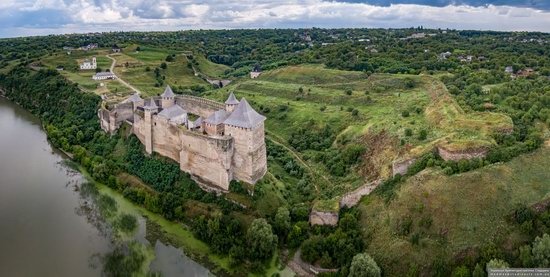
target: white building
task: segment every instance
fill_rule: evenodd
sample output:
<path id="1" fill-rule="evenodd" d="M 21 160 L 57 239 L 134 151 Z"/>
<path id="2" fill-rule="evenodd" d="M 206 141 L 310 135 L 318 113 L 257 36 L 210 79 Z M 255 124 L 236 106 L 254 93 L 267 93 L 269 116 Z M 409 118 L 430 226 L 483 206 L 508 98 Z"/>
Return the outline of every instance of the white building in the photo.
<path id="1" fill-rule="evenodd" d="M 97 81 L 98 80 L 105 80 L 109 79 L 112 80 L 116 79 L 116 75 L 111 72 L 98 72 L 100 73 L 96 73 L 92 78 L 92 79 Z"/>
<path id="2" fill-rule="evenodd" d="M 80 70 L 95 70 L 97 67 L 96 57 L 93 57 L 91 61 L 87 59 L 81 64 L 80 65 Z"/>

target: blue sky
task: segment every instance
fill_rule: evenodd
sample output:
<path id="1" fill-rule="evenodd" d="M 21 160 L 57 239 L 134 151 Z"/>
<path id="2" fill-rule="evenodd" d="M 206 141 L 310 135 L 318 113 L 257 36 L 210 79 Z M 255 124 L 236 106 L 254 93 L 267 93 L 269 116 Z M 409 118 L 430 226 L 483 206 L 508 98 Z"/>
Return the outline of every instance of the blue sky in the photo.
<path id="1" fill-rule="evenodd" d="M 298 28 L 321 27 L 331 28 L 346 27 L 374 27 L 391 28 L 420 26 L 440 28 L 513 31 L 539 31 L 550 32 L 550 0 L 341 0 L 335 1 L 319 0 L 126 0 L 0 0 L 0 37 L 107 31 L 207 29 L 236 28 Z"/>

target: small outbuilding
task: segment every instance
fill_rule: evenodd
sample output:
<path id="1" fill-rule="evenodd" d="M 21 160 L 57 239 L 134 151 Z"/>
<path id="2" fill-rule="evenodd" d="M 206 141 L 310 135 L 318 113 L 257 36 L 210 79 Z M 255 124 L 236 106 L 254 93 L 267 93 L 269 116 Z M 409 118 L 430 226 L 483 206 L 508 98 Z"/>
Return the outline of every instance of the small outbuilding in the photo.
<path id="1" fill-rule="evenodd" d="M 330 200 L 317 200 L 314 204 L 312 210 L 310 214 L 309 221 L 311 225 L 324 225 L 337 226 L 339 218 L 339 213 L 340 205 L 338 199 L 332 199 Z"/>

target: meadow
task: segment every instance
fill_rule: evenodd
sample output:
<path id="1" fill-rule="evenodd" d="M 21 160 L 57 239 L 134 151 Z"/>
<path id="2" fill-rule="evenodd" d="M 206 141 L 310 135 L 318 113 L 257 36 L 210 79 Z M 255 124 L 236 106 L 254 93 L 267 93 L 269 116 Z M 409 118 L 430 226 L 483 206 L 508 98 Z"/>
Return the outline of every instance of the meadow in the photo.
<path id="1" fill-rule="evenodd" d="M 523 155 L 507 163 L 493 165 L 474 171 L 448 177 L 439 170 L 429 169 L 409 179 L 401 185 L 393 199 L 388 202 L 384 198 L 374 194 L 363 199 L 359 207 L 361 211 L 361 224 L 364 228 L 365 236 L 369 238 L 367 249 L 384 268 L 398 275 L 405 275 L 414 269 L 418 273 L 427 272 L 436 260 L 443 259 L 445 263 L 464 262 L 468 256 L 475 260 L 482 248 L 493 242 L 511 251 L 529 240 L 511 219 L 516 209 L 523 205 L 531 206 L 547 198 L 550 192 L 550 173 L 547 169 L 550 165 L 548 158 L 550 149 L 546 146 L 530 154 Z"/>
<path id="2" fill-rule="evenodd" d="M 425 75 L 400 75 L 380 74 L 368 75 L 364 73 L 329 69 L 319 65 L 302 65 L 285 67 L 265 72 L 258 79 L 241 79 L 224 88 L 207 92 L 206 96 L 222 102 L 231 90 L 239 98 L 244 97 L 260 112 L 268 117 L 266 122 L 267 138 L 291 148 L 289 141 L 297 130 L 307 128 L 329 128 L 335 131 L 335 139 L 331 148 L 341 150 L 346 144 L 353 143 L 364 145 L 368 150 L 362 162 L 344 176 L 332 176 L 322 163 L 314 159 L 315 155 L 321 151 L 292 149 L 311 169 L 324 178 L 317 178 L 319 197 L 329 199 L 357 187 L 365 182 L 378 178 L 388 178 L 391 174 L 391 164 L 394 160 L 410 156 L 415 157 L 432 150 L 435 146 L 444 143 L 454 149 L 466 150 L 495 144 L 491 136 L 496 130 L 512 128 L 511 119 L 501 114 L 464 112 L 437 78 Z M 284 175 L 280 165 L 273 164 L 269 167 L 280 176 Z M 296 184 L 298 179 L 286 178 L 286 182 Z"/>

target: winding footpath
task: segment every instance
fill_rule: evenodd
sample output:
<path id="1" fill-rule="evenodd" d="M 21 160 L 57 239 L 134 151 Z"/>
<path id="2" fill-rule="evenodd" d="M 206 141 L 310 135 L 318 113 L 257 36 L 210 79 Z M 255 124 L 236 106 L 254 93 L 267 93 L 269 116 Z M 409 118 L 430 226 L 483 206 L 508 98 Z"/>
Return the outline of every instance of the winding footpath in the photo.
<path id="1" fill-rule="evenodd" d="M 117 80 L 125 86 L 141 95 L 142 95 L 142 92 L 127 82 L 122 79 L 118 76 L 116 74 L 114 71 L 114 69 L 116 65 L 117 60 L 109 55 L 106 55 L 106 57 L 112 60 L 112 63 L 109 71 L 115 75 Z"/>

